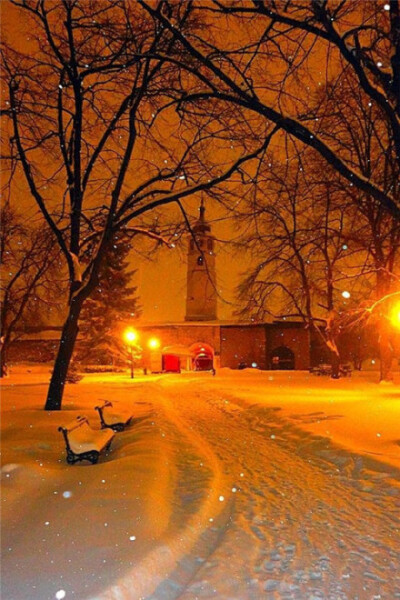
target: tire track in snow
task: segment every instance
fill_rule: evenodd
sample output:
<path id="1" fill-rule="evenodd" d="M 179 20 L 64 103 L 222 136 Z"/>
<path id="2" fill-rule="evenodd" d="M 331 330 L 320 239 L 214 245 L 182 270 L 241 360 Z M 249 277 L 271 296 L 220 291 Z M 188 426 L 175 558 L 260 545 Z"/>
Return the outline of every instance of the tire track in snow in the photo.
<path id="1" fill-rule="evenodd" d="M 262 407 L 244 409 L 241 401 L 236 404 L 217 394 L 206 392 L 198 395 L 198 403 L 186 407 L 184 390 L 180 387 L 182 401 L 174 401 L 192 427 L 211 443 L 228 473 L 237 480 L 239 469 L 244 474 L 233 520 L 214 555 L 216 561 L 208 561 L 198 574 L 196 581 L 181 600 L 212 597 L 225 598 L 320 598 L 336 600 L 351 598 L 370 600 L 375 597 L 390 600 L 400 596 L 399 563 L 399 533 L 396 515 L 396 498 L 390 495 L 390 487 L 378 485 L 374 494 L 354 484 L 354 479 L 335 465 L 312 452 L 300 454 L 296 451 L 297 439 L 293 428 L 273 410 Z M 241 553 L 246 558 L 236 559 Z"/>
<path id="2" fill-rule="evenodd" d="M 226 486 L 226 479 L 222 471 L 221 463 L 210 445 L 181 418 L 174 409 L 168 394 L 164 389 L 161 393 L 159 387 L 149 384 L 157 393 L 158 402 L 155 411 L 162 414 L 160 419 L 164 435 L 167 430 L 169 435 L 175 438 L 176 447 L 181 450 L 175 461 L 174 470 L 175 489 L 171 493 L 175 495 L 174 508 L 176 512 L 175 518 L 171 519 L 171 526 L 159 544 L 152 550 L 128 573 L 108 589 L 93 600 L 151 600 L 173 600 L 180 597 L 186 586 L 193 578 L 202 564 L 203 557 L 208 555 L 218 543 L 231 514 L 233 502 L 220 502 Z M 185 493 L 188 475 L 192 470 L 194 456 L 207 480 L 205 493 L 188 502 L 188 498 L 182 498 L 180 494 Z M 187 490 L 192 489 L 190 480 Z"/>
<path id="3" fill-rule="evenodd" d="M 176 490 L 177 500 L 175 522 L 179 526 L 179 519 L 184 519 L 184 526 L 180 525 L 178 534 L 174 526 L 170 543 L 175 544 L 178 536 L 181 542 L 179 546 L 179 556 L 176 560 L 176 567 L 148 598 L 148 600 L 175 600 L 181 597 L 187 587 L 195 578 L 198 571 L 209 556 L 220 543 L 228 525 L 233 510 L 234 498 L 225 503 L 227 481 L 222 471 L 223 465 L 215 453 L 211 445 L 200 435 L 178 414 L 173 405 L 173 398 L 176 394 L 168 392 L 168 386 L 164 388 L 160 400 L 170 423 L 174 426 L 181 439 L 176 439 L 180 454 L 177 459 L 179 481 L 181 481 Z M 187 520 L 186 492 L 190 493 L 193 482 L 189 482 L 188 490 L 185 489 L 185 481 L 193 478 L 193 472 L 203 472 L 208 467 L 209 478 L 205 484 L 204 494 L 194 513 Z M 193 448 L 197 456 L 188 461 L 183 450 L 183 439 L 193 453 Z M 199 479 L 197 473 L 194 479 Z"/>

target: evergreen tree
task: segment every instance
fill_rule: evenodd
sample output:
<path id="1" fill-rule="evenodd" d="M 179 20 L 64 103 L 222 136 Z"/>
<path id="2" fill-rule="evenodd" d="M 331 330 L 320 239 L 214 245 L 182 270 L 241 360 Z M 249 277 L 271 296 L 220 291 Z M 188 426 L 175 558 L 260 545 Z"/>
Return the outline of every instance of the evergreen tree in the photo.
<path id="1" fill-rule="evenodd" d="M 130 321 L 139 315 L 138 299 L 135 294 L 137 288 L 130 285 L 132 281 L 135 271 L 129 269 L 128 257 L 131 247 L 129 240 L 124 234 L 119 233 L 114 236 L 113 242 L 106 254 L 99 275 L 99 281 L 91 295 L 85 302 L 82 312 L 80 329 L 84 339 L 79 359 L 87 363 L 100 364 L 110 364 L 121 363 L 126 360 L 126 349 L 121 338 L 120 324 L 124 321 Z"/>

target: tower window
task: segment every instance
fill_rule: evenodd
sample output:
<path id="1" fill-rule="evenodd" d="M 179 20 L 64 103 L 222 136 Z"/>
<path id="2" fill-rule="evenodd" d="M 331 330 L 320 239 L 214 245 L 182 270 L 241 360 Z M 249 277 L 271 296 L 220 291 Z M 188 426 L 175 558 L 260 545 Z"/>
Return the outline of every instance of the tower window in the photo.
<path id="1" fill-rule="evenodd" d="M 213 240 L 209 238 L 207 241 L 207 246 L 208 250 L 212 250 L 213 248 Z"/>
<path id="2" fill-rule="evenodd" d="M 204 261 L 204 260 L 203 256 L 199 256 L 197 259 L 197 264 L 199 265 L 203 265 Z"/>

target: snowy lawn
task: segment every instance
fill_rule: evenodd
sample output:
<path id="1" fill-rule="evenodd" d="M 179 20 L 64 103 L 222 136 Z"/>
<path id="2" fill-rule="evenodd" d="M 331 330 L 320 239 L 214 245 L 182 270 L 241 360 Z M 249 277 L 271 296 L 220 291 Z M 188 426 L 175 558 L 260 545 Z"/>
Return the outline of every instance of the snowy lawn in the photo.
<path id="1" fill-rule="evenodd" d="M 2 596 L 3 600 L 104 599 L 225 599 L 364 600 L 400 598 L 400 499 L 400 386 L 377 386 L 377 373 L 359 373 L 339 381 L 298 372 L 221 371 L 213 378 L 209 373 L 138 377 L 131 381 L 127 374 L 89 374 L 80 383 L 67 386 L 62 412 L 43 412 L 49 368 L 20 367 L 2 382 Z M 135 415 L 132 424 L 114 437 L 110 453 L 102 455 L 97 466 L 85 462 L 67 466 L 64 441 L 57 428 L 84 414 L 95 429 L 100 427 L 99 415 L 93 408 L 105 398 Z"/>

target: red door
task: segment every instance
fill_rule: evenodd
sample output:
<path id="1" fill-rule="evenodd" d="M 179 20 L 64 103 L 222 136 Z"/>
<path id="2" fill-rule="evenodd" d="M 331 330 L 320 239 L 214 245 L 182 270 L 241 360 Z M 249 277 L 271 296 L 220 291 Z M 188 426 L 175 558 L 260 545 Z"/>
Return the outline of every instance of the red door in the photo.
<path id="1" fill-rule="evenodd" d="M 162 368 L 164 372 L 174 372 L 179 373 L 180 371 L 180 360 L 178 356 L 170 354 L 164 354 L 162 357 Z"/>

